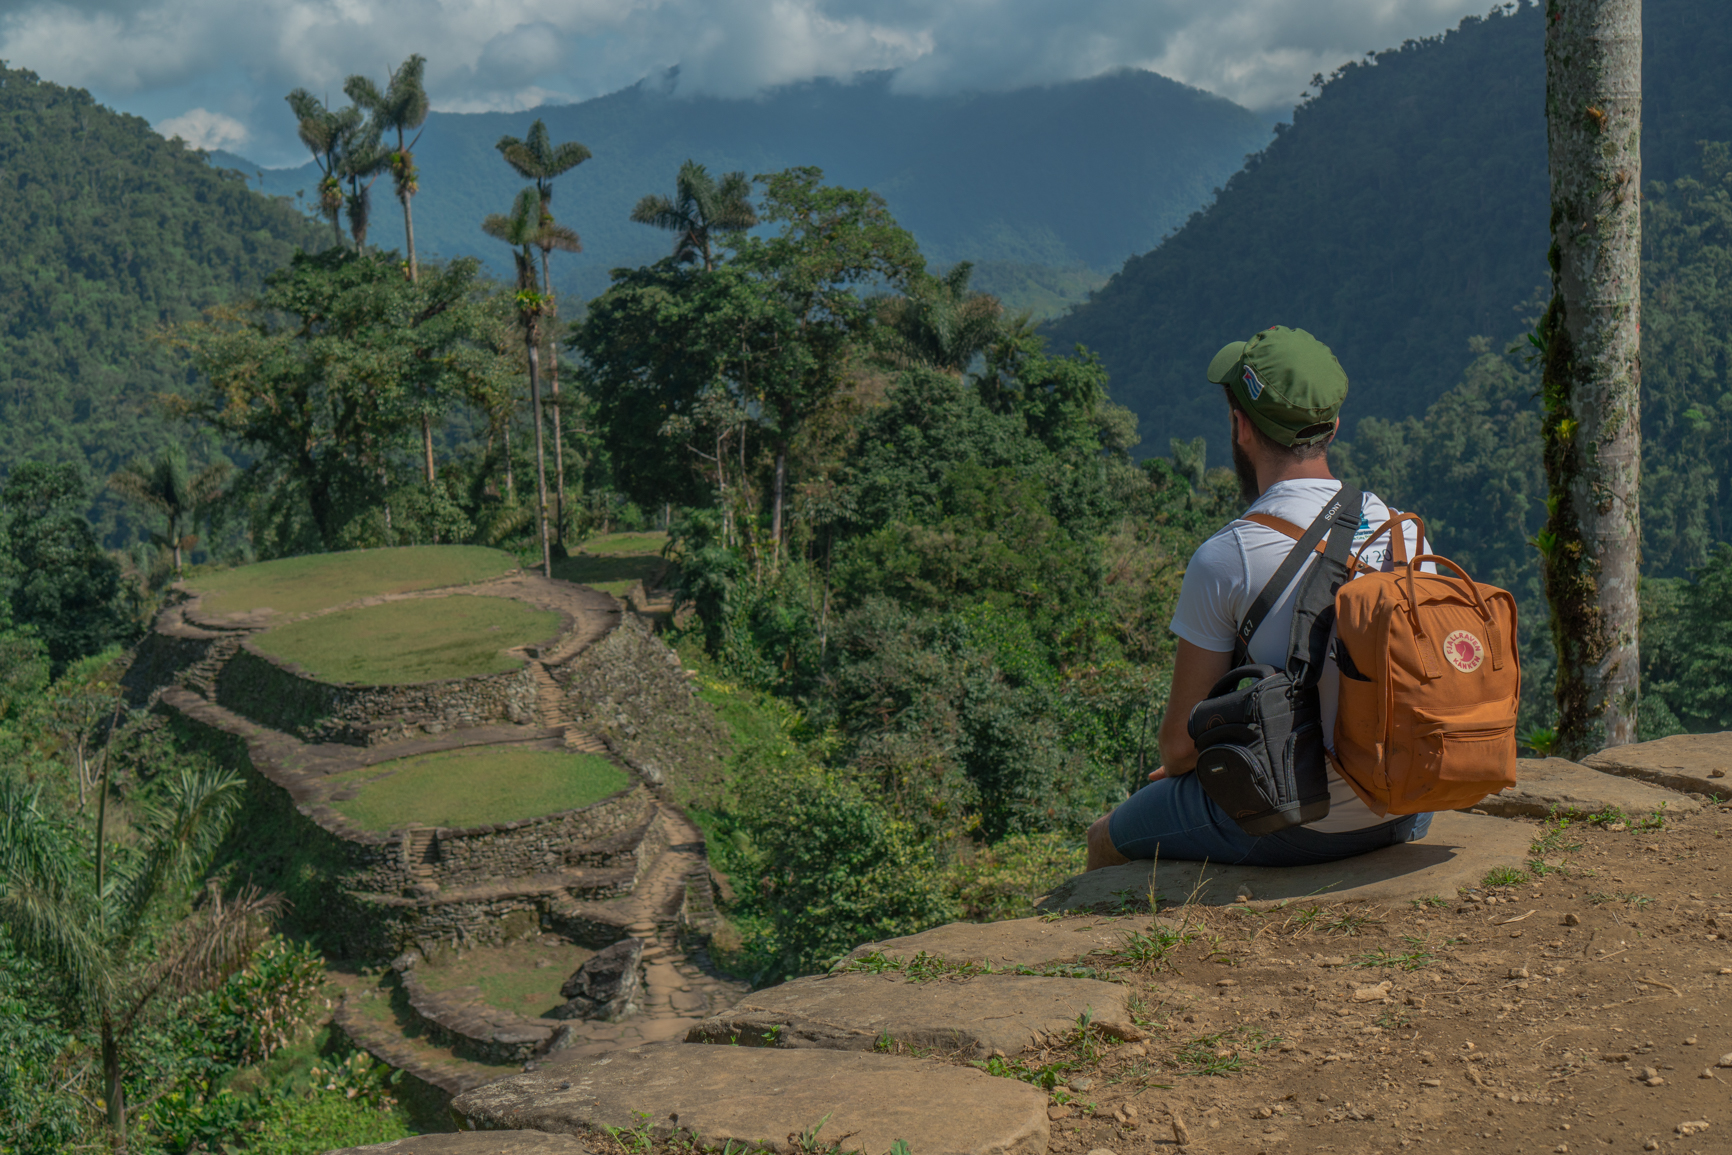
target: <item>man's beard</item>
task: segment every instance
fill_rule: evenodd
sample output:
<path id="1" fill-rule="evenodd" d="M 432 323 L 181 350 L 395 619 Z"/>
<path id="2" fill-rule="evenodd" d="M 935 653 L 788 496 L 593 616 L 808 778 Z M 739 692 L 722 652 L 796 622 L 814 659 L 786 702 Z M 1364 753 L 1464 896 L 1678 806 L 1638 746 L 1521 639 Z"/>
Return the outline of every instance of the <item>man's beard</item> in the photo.
<path id="1" fill-rule="evenodd" d="M 1262 495 L 1258 485 L 1254 466 L 1236 439 L 1232 437 L 1231 442 L 1234 467 L 1239 482 L 1241 498 L 1247 506 L 1253 503 Z"/>

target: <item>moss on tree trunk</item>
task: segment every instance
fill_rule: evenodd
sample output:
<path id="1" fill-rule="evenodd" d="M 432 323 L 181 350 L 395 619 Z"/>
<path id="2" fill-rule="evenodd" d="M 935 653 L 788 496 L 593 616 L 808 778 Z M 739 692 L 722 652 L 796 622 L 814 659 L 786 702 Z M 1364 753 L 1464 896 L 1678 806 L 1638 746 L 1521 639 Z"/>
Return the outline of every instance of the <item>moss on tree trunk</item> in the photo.
<path id="1" fill-rule="evenodd" d="M 1640 427 L 1639 390 L 1640 250 L 1641 0 L 1548 0 L 1546 45 L 1548 138 L 1552 201 L 1550 261 L 1555 295 L 1540 328 L 1544 347 L 1544 455 L 1550 490 L 1546 529 L 1538 536 L 1557 652 L 1558 752 L 1569 758 L 1634 740 L 1639 679 L 1638 626 Z"/>

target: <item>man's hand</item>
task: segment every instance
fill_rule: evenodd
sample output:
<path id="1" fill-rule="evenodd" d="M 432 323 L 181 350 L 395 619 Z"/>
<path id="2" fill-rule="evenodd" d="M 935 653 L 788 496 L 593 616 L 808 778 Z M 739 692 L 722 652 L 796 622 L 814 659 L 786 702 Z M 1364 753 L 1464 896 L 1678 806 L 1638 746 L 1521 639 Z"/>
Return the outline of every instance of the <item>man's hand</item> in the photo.
<path id="1" fill-rule="evenodd" d="M 1168 704 L 1159 733 L 1159 744 L 1164 764 L 1148 776 L 1151 782 L 1180 776 L 1195 770 L 1198 753 L 1186 727 L 1192 710 L 1231 668 L 1232 654 L 1209 651 L 1180 638 L 1178 647 Z"/>

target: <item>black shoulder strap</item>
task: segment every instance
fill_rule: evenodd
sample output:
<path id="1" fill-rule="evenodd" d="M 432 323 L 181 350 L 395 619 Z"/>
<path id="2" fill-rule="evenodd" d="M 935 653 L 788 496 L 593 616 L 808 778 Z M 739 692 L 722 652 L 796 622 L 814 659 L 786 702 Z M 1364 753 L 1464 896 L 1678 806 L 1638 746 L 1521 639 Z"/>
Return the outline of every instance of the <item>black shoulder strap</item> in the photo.
<path id="1" fill-rule="evenodd" d="M 1344 485 L 1331 507 L 1334 511 L 1327 545 L 1321 559 L 1305 576 L 1296 595 L 1288 649 L 1287 669 L 1294 681 L 1303 685 L 1313 685 L 1320 677 L 1335 619 L 1335 595 L 1347 578 L 1347 567 L 1354 539 L 1362 520 L 1363 493 L 1356 488 Z"/>
<path id="2" fill-rule="evenodd" d="M 1345 516 L 1343 498 L 1351 496 L 1353 500 L 1354 530 L 1358 527 L 1360 493 L 1344 486 L 1325 506 L 1314 521 L 1292 548 L 1286 558 L 1254 601 L 1242 620 L 1237 631 L 1235 655 L 1246 656 L 1250 640 L 1324 535 L 1339 518 Z M 1352 532 L 1348 532 L 1346 545 L 1350 549 Z M 1330 548 L 1335 544 L 1332 538 Z"/>

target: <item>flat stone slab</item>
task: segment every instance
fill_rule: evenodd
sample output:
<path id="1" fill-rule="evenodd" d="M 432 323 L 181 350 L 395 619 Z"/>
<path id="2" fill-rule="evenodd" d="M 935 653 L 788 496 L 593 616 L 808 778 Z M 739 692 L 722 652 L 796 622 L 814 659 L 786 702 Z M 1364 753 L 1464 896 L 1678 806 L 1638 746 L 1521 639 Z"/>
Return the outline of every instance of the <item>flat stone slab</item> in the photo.
<path id="1" fill-rule="evenodd" d="M 1707 794 L 1722 800 L 1732 798 L 1732 731 L 1711 734 L 1679 735 L 1604 750 L 1583 759 L 1583 765 L 1609 774 L 1638 779 L 1669 790 Z"/>
<path id="2" fill-rule="evenodd" d="M 586 1061 L 560 1061 L 471 1090 L 453 1100 L 452 1111 L 460 1126 L 474 1129 L 523 1128 L 577 1135 L 598 1133 L 605 1127 L 631 1128 L 646 1114 L 654 1135 L 663 1138 L 695 1131 L 702 1146 L 720 1148 L 731 1140 L 790 1153 L 789 1135 L 801 1135 L 829 1116 L 817 1138 L 821 1144 L 842 1138 L 842 1150 L 882 1155 L 900 1138 L 922 1155 L 1045 1155 L 1050 1135 L 1045 1092 L 1018 1080 L 991 1077 L 976 1069 L 923 1060 L 861 1052 L 701 1046 L 677 1043 L 650 1045 Z"/>
<path id="3" fill-rule="evenodd" d="M 1701 810 L 1701 804 L 1693 798 L 1633 778 L 1623 777 L 1560 758 L 1524 759 L 1517 762 L 1518 784 L 1484 800 L 1475 808 L 1500 817 L 1526 816 L 1545 817 L 1553 812 L 1571 816 L 1584 816 L 1616 809 L 1635 819 L 1662 808 L 1669 815 L 1687 815 Z"/>
<path id="4" fill-rule="evenodd" d="M 961 979 L 912 982 L 899 976 L 853 973 L 801 979 L 750 994 L 733 1007 L 692 1027 L 687 1042 L 866 1051 L 883 1042 L 980 1059 L 996 1051 L 1010 1056 L 1031 1048 L 1042 1034 L 1070 1032 L 1086 1010 L 1103 1033 L 1123 1040 L 1143 1037 L 1130 1019 L 1128 986 L 1095 980 L 1021 975 L 979 975 Z"/>
<path id="5" fill-rule="evenodd" d="M 591 1148 L 571 1136 L 524 1130 L 486 1132 L 466 1132 L 417 1136 L 379 1144 L 330 1150 L 324 1155 L 592 1155 Z"/>
<path id="6" fill-rule="evenodd" d="M 951 923 L 917 934 L 860 945 L 844 959 L 844 964 L 877 952 L 899 961 L 922 953 L 952 962 L 991 965 L 999 968 L 1038 967 L 1088 954 L 1097 948 L 1118 946 L 1127 930 L 1138 929 L 1118 918 L 1051 919 L 1036 917 L 993 923 Z"/>
<path id="7" fill-rule="evenodd" d="M 1177 904 L 1190 898 L 1202 905 L 1230 905 L 1246 894 L 1253 904 L 1310 899 L 1328 902 L 1396 902 L 1436 895 L 1452 896 L 1460 886 L 1478 885 L 1488 871 L 1497 866 L 1522 866 L 1533 837 L 1531 828 L 1504 819 L 1456 812 L 1435 813 L 1427 838 L 1327 864 L 1298 867 L 1258 867 L 1170 861 L 1139 861 L 1076 875 L 1036 905 L 1042 910 L 1057 911 L 1119 905 L 1127 898 L 1141 900 L 1154 884 L 1161 901 Z"/>

